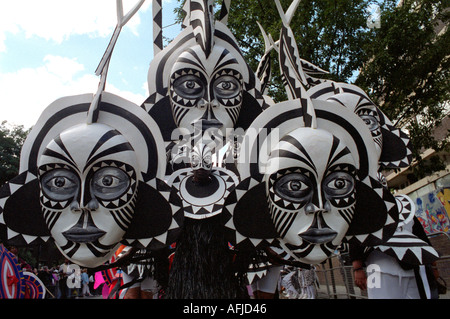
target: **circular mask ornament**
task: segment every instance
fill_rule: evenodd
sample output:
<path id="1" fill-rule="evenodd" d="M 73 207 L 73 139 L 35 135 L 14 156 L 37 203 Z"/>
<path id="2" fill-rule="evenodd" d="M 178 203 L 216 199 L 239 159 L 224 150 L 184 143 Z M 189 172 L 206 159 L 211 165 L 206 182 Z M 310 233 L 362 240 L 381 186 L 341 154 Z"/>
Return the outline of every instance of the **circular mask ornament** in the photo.
<path id="1" fill-rule="evenodd" d="M 238 182 L 237 176 L 232 172 L 222 168 L 214 167 L 209 173 L 207 182 L 198 183 L 195 178 L 194 172 L 191 168 L 178 170 L 171 175 L 167 183 L 177 190 L 177 194 L 181 199 L 185 217 L 196 219 L 208 218 L 222 213 L 228 195 L 233 191 Z"/>

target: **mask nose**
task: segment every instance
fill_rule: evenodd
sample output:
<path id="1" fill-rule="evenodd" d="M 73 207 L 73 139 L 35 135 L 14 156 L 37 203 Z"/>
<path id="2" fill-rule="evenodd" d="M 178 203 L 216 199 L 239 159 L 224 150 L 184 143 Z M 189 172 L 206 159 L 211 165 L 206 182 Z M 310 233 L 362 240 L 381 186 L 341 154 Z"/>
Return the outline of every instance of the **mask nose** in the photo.
<path id="1" fill-rule="evenodd" d="M 324 211 L 321 209 L 313 203 L 310 203 L 305 206 L 305 213 L 308 215 L 313 214 Z"/>
<path id="2" fill-rule="evenodd" d="M 319 213 L 326 213 L 331 212 L 331 205 L 329 201 L 325 199 L 321 191 L 320 187 L 318 187 L 316 195 L 313 197 L 312 201 L 305 206 L 305 212 L 306 214 Z"/>
<path id="3" fill-rule="evenodd" d="M 206 99 L 201 99 L 198 104 L 199 109 L 204 110 L 202 116 L 198 119 L 195 120 L 190 124 L 193 125 L 195 130 L 199 130 L 199 132 L 203 132 L 210 128 L 218 129 L 222 127 L 223 123 L 217 119 L 214 113 L 213 109 L 219 106 L 218 102 L 215 99 L 211 102 L 204 100 Z"/>
<path id="4" fill-rule="evenodd" d="M 97 201 L 94 197 L 94 199 L 90 200 L 87 205 L 80 205 L 80 203 L 76 200 L 72 201 L 72 202 L 70 205 L 70 209 L 75 212 L 76 211 L 86 210 L 93 211 L 97 210 L 99 207 L 98 199 Z"/>
<path id="5" fill-rule="evenodd" d="M 76 211 L 84 210 L 86 209 L 91 211 L 95 211 L 99 208 L 99 204 L 98 200 L 94 197 L 93 196 L 91 197 L 88 192 L 84 191 L 79 198 L 76 196 L 70 205 L 70 209 L 75 212 Z"/>
<path id="6" fill-rule="evenodd" d="M 207 99 L 201 98 L 197 105 L 197 106 L 202 109 L 206 109 L 211 108 L 209 109 L 216 108 L 220 105 L 219 104 L 218 101 L 214 98 L 206 100 Z"/>

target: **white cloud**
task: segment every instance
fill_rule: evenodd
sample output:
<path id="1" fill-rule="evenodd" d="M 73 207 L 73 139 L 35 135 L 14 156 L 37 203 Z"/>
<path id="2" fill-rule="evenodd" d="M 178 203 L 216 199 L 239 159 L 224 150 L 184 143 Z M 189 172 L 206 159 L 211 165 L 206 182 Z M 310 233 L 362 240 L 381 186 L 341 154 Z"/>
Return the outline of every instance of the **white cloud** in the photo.
<path id="1" fill-rule="evenodd" d="M 112 0 L 23 0 L 19 1 L 0 1 L 0 53 L 8 49 L 5 45 L 6 36 L 22 33 L 29 37 L 36 37 L 64 44 L 72 35 L 88 35 L 92 37 L 110 37 L 117 22 L 116 7 L 116 1 Z M 96 92 L 100 78 L 95 75 L 76 59 L 47 54 L 38 68 L 23 68 L 5 73 L 0 73 L 0 121 L 5 120 L 13 124 L 23 125 L 27 127 L 34 125 L 42 112 L 49 104 L 61 97 L 79 94 Z M 122 90 L 107 83 L 106 90 L 140 105 L 144 100 L 146 96 Z M 146 13 L 151 6 L 151 0 L 146 0 L 138 12 L 126 25 L 136 36 L 141 21 L 140 13 Z M 123 0 L 124 13 L 128 12 L 139 0 Z"/>
<path id="2" fill-rule="evenodd" d="M 148 97 L 146 96 L 128 91 L 124 91 L 120 89 L 119 89 L 112 85 L 107 83 L 107 85 L 105 91 L 115 94 L 138 105 L 140 106 L 145 100 Z"/>
<path id="3" fill-rule="evenodd" d="M 14 72 L 0 74 L 1 102 L 0 108 L 1 110 L 0 121 L 7 120 L 10 124 L 23 125 L 27 128 L 34 125 L 42 112 L 48 105 L 60 97 L 88 93 L 95 93 L 98 87 L 99 77 L 95 76 L 90 73 L 84 73 L 84 66 L 76 61 L 76 59 L 48 55 L 44 59 L 44 65 L 35 69 L 29 68 L 23 68 Z M 110 92 L 118 95 L 139 105 L 144 101 L 144 96 L 120 90 L 107 83 L 106 90 Z"/>
<path id="4" fill-rule="evenodd" d="M 0 5 L 0 52 L 7 50 L 4 44 L 7 33 L 16 34 L 21 31 L 25 33 L 27 37 L 36 36 L 60 43 L 72 35 L 76 35 L 87 34 L 93 37 L 104 37 L 111 36 L 117 21 L 116 8 L 115 1 L 109 0 L 38 0 L 24 0 L 20 1 L 2 1 Z M 125 27 L 130 28 L 133 33 L 137 34 L 137 26 L 141 23 L 140 18 L 138 13 L 127 24 Z M 125 13 L 137 3 L 137 0 L 125 0 L 123 3 Z M 139 12 L 145 12 L 150 6 L 151 1 L 145 1 Z"/>
<path id="5" fill-rule="evenodd" d="M 71 59 L 58 56 L 48 55 L 44 57 L 44 66 L 49 75 L 51 75 L 59 79 L 64 83 L 67 83 L 71 81 L 74 75 L 81 71 L 85 69 L 83 65 L 77 62 L 76 59 Z"/>

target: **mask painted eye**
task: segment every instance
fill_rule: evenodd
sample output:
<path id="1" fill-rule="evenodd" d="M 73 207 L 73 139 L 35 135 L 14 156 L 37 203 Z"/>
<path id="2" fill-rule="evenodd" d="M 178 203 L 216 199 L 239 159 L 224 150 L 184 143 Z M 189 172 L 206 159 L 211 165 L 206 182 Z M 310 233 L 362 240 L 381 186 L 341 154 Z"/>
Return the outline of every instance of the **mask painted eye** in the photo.
<path id="1" fill-rule="evenodd" d="M 201 161 L 201 159 L 197 156 L 191 156 L 191 166 L 194 168 L 198 167 L 200 165 Z"/>
<path id="2" fill-rule="evenodd" d="M 62 201 L 67 200 L 73 198 L 77 194 L 79 187 L 80 183 L 77 175 L 70 171 L 65 169 L 55 169 L 44 174 L 41 179 L 41 187 L 45 196 L 53 200 L 58 201 Z"/>
<path id="3" fill-rule="evenodd" d="M 178 78 L 173 84 L 174 89 L 176 93 L 180 96 L 184 98 L 191 99 L 196 99 L 202 97 L 204 90 L 204 86 L 202 82 L 198 77 L 191 75 L 187 75 Z"/>
<path id="4" fill-rule="evenodd" d="M 211 156 L 205 156 L 203 159 L 203 166 L 208 169 L 210 169 L 212 166 L 212 160 Z"/>
<path id="5" fill-rule="evenodd" d="M 275 193 L 280 197 L 287 200 L 298 203 L 307 200 L 312 194 L 312 183 L 309 178 L 302 174 L 298 173 L 291 173 L 280 178 L 275 182 L 274 187 Z"/>
<path id="6" fill-rule="evenodd" d="M 332 197 L 344 197 L 349 195 L 354 189 L 355 182 L 353 176 L 345 172 L 335 172 L 330 174 L 324 179 L 323 186 L 324 191 L 327 196 Z"/>
<path id="7" fill-rule="evenodd" d="M 91 183 L 91 188 L 93 195 L 103 200 L 113 200 L 118 198 L 124 194 L 127 191 L 130 184 L 130 178 L 125 172 L 120 169 L 113 167 L 105 167 L 95 172 L 92 178 Z"/>
<path id="8" fill-rule="evenodd" d="M 378 121 L 374 116 L 368 115 L 360 115 L 360 117 L 368 127 L 369 127 L 370 131 L 374 131 L 374 130 L 378 129 L 379 125 Z"/>
<path id="9" fill-rule="evenodd" d="M 231 76 L 222 76 L 215 81 L 213 86 L 214 90 L 216 96 L 220 98 L 232 98 L 236 96 L 240 93 L 241 87 L 239 81 L 235 78 Z"/>

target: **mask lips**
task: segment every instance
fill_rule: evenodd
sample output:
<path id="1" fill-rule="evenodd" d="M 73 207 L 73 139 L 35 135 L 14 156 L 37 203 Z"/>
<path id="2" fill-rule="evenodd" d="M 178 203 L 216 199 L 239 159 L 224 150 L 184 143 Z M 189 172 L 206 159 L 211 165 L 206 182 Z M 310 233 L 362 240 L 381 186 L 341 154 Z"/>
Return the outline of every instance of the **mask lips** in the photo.
<path id="1" fill-rule="evenodd" d="M 308 230 L 298 235 L 304 240 L 313 244 L 322 244 L 327 243 L 331 241 L 336 237 L 338 233 L 335 231 L 329 228 L 309 228 Z"/>
<path id="2" fill-rule="evenodd" d="M 62 233 L 65 238 L 70 241 L 77 243 L 90 243 L 94 242 L 107 233 L 100 229 L 94 224 L 90 211 L 83 209 L 82 215 L 76 224 L 68 230 Z"/>

